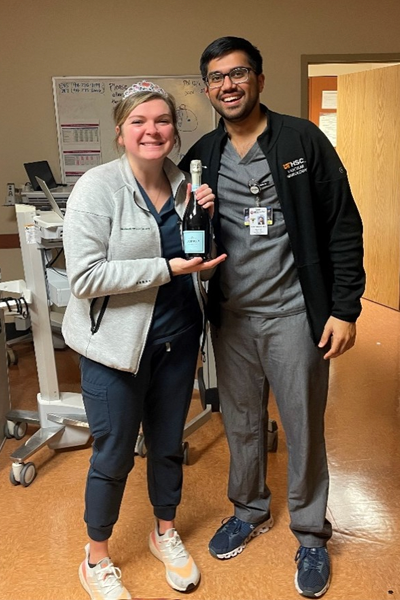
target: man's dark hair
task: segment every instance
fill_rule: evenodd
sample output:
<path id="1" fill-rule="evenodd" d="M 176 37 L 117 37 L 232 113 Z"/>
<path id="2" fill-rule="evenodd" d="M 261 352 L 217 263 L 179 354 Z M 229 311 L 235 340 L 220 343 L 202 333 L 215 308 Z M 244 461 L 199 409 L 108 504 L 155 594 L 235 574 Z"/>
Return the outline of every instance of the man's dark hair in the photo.
<path id="1" fill-rule="evenodd" d="M 227 36 L 219 38 L 211 43 L 203 52 L 200 59 L 200 70 L 203 78 L 207 76 L 208 65 L 211 60 L 218 58 L 228 53 L 239 51 L 246 53 L 251 67 L 257 75 L 262 74 L 262 65 L 263 59 L 258 49 L 246 39 L 232 36 Z"/>

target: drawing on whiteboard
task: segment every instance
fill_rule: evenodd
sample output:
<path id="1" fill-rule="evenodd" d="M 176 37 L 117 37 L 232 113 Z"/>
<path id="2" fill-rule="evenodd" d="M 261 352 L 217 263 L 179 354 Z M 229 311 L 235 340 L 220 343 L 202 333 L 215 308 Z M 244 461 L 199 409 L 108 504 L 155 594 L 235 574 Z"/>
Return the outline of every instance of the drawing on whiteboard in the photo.
<path id="1" fill-rule="evenodd" d="M 189 132 L 197 130 L 198 122 L 197 117 L 193 111 L 187 108 L 186 104 L 182 104 L 177 107 L 177 125 L 179 130 L 185 132 Z"/>

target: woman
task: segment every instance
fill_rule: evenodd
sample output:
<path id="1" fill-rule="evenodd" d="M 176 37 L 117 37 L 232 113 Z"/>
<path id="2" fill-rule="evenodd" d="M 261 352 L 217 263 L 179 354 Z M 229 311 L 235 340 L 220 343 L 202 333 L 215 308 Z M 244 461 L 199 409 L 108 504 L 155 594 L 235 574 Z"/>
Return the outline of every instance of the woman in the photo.
<path id="1" fill-rule="evenodd" d="M 68 274 L 72 295 L 65 314 L 63 332 L 67 344 L 81 355 L 82 394 L 89 424 L 94 440 L 85 496 L 85 518 L 89 537 L 85 559 L 79 569 L 81 583 L 92 599 L 118 600 L 132 598 L 121 582 L 121 573 L 109 559 L 108 542 L 117 519 L 127 478 L 134 464 L 134 450 L 141 422 L 146 442 L 148 491 L 155 515 L 155 527 L 149 539 L 150 551 L 165 564 L 167 581 L 177 591 L 189 591 L 199 583 L 200 573 L 174 526 L 175 513 L 181 497 L 182 479 L 182 441 L 184 426 L 191 398 L 202 324 L 202 299 L 197 273 L 214 268 L 225 256 L 203 263 L 200 258 L 185 260 L 181 244 L 180 224 L 190 191 L 183 174 L 167 157 L 179 139 L 174 101 L 165 91 L 152 83 L 143 81 L 128 88 L 114 111 L 117 144 L 125 150 L 122 158 L 89 170 L 77 182 L 68 202 L 64 226 L 64 244 Z M 197 201 L 212 213 L 214 197 L 208 185 L 202 185 L 196 193 Z"/>

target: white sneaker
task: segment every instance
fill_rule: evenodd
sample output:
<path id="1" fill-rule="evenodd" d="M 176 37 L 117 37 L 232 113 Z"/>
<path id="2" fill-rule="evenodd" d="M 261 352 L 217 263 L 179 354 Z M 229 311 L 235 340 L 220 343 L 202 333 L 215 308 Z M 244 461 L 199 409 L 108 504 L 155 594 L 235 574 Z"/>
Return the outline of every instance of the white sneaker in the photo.
<path id="1" fill-rule="evenodd" d="M 200 573 L 193 559 L 185 548 L 181 540 L 179 535 L 175 529 L 169 529 L 161 537 L 158 533 L 156 524 L 156 529 L 149 535 L 149 546 L 150 550 L 154 556 L 164 563 L 166 570 L 166 578 L 169 585 L 174 589 L 178 591 L 185 592 L 194 589 L 200 581 Z"/>
<path id="2" fill-rule="evenodd" d="M 131 595 L 122 584 L 121 579 L 121 572 L 119 568 L 115 567 L 109 558 L 105 558 L 98 563 L 95 567 L 90 568 L 88 564 L 89 544 L 85 546 L 86 557 L 79 567 L 79 575 L 82 586 L 90 596 L 92 600 L 131 600 Z"/>

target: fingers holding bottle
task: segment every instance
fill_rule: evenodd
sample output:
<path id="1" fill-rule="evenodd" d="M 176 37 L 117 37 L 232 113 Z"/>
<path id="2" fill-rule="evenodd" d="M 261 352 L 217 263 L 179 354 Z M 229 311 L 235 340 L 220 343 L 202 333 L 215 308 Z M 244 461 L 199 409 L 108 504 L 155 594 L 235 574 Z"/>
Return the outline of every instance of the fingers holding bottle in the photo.
<path id="1" fill-rule="evenodd" d="M 206 184 L 203 184 L 194 191 L 196 199 L 199 205 L 208 210 L 209 216 L 212 220 L 214 213 L 214 207 L 215 195 L 210 187 Z M 188 182 L 187 188 L 185 204 L 187 205 L 189 201 L 192 190 L 192 184 Z"/>
<path id="2" fill-rule="evenodd" d="M 211 219 L 214 214 L 214 207 L 215 195 L 210 187 L 206 184 L 203 184 L 195 191 L 197 203 L 207 210 Z"/>

